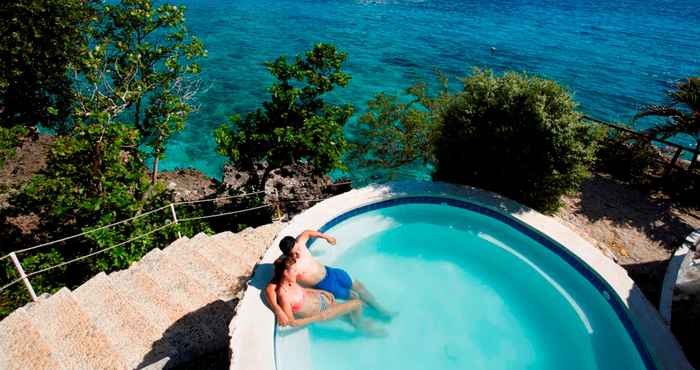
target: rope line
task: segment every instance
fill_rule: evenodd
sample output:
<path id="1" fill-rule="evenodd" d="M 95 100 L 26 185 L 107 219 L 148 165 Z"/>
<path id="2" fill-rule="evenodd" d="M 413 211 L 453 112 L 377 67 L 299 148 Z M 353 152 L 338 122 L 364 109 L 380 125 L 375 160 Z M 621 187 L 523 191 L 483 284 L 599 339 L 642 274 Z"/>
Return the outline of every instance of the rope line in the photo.
<path id="1" fill-rule="evenodd" d="M 75 238 L 81 236 L 87 235 L 103 229 L 122 224 L 151 214 L 162 210 L 171 206 L 167 205 L 141 214 L 128 219 L 117 222 L 94 229 L 78 234 L 60 239 L 31 247 L 15 251 L 16 255 L 17 254 L 25 252 L 44 247 Z"/>
<path id="2" fill-rule="evenodd" d="M 105 252 L 137 240 L 174 225 L 175 223 L 168 223 L 128 240 L 114 245 L 52 266 L 26 274 L 25 277 L 27 278 L 74 263 Z M 79 234 L 36 246 L 16 251 L 15 253 L 25 252 L 50 245 L 84 235 L 112 226 L 118 225 L 149 214 L 160 211 L 171 206 L 168 205 L 125 220 Z M 262 205 L 254 207 L 211 215 L 192 217 L 178 220 L 178 222 L 183 222 L 224 216 L 243 213 L 274 206 L 271 204 L 267 203 Z M 228 199 L 262 193 L 265 191 L 256 192 L 227 197 L 188 202 L 180 202 L 175 204 L 193 203 L 221 199 Z M 302 200 L 283 200 L 279 203 L 295 203 L 316 202 L 325 200 L 325 198 L 313 198 Z M 0 292 L 24 279 L 23 278 L 19 277 L 0 288 Z M 0 257 L 0 261 L 10 256 L 10 254 Z"/>
<path id="3" fill-rule="evenodd" d="M 234 214 L 242 213 L 245 212 L 264 208 L 273 206 L 270 204 L 267 204 L 263 205 L 246 209 L 228 212 L 218 214 L 202 216 L 193 217 L 181 219 L 180 218 L 179 222 L 183 222 L 201 219 L 205 219 L 223 216 Z"/>
<path id="4" fill-rule="evenodd" d="M 78 257 L 68 261 L 63 262 L 57 265 L 51 266 L 38 271 L 32 272 L 26 275 L 27 278 L 67 265 L 71 263 L 79 261 L 110 250 L 134 241 L 151 234 L 171 226 L 175 224 L 170 223 L 165 225 L 164 225 L 150 231 L 141 235 L 131 239 L 103 249 L 96 251 L 86 255 Z"/>
<path id="5" fill-rule="evenodd" d="M 95 232 L 101 230 L 122 224 L 138 219 L 163 210 L 172 206 L 169 203 L 168 205 L 143 213 L 130 218 L 97 228 L 74 235 L 63 238 L 31 247 L 15 251 L 16 254 L 22 253 L 41 248 L 65 241 L 90 234 Z M 174 205 L 191 204 L 236 198 L 240 198 L 261 193 L 265 193 L 265 191 L 257 191 L 255 192 L 247 193 L 230 196 L 215 198 L 192 201 L 184 201 L 171 203 Z M 1 257 L 0 260 L 8 257 L 9 255 Z"/>
<path id="6" fill-rule="evenodd" d="M 172 204 L 176 205 L 189 204 L 193 204 L 212 201 L 228 199 L 246 197 L 244 196 L 254 195 L 258 194 L 265 193 L 264 189 L 263 191 L 259 191 L 248 193 L 223 197 L 215 198 L 203 199 L 191 201 L 185 201 L 175 202 Z"/>
<path id="7" fill-rule="evenodd" d="M 1 291 L 23 280 L 22 279 L 21 277 L 14 280 L 8 284 L 4 285 L 5 286 L 0 287 L 0 291 Z"/>

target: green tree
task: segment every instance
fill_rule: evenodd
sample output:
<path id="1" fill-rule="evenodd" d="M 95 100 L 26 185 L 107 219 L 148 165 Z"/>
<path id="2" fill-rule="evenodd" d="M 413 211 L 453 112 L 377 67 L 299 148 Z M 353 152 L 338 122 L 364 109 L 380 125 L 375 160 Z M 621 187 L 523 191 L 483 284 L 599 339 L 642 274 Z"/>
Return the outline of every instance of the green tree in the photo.
<path id="1" fill-rule="evenodd" d="M 87 49 L 89 24 L 96 19 L 96 8 L 100 1 L 94 0 L 5 0 L 0 3 L 0 76 L 0 126 L 7 128 L 19 125 L 30 127 L 41 126 L 55 128 L 61 128 L 72 111 L 72 93 L 73 79 L 67 72 L 69 66 L 79 64 Z"/>
<path id="2" fill-rule="evenodd" d="M 352 113 L 352 106 L 329 104 L 323 98 L 336 87 L 345 87 L 351 77 L 341 69 L 347 55 L 336 50 L 335 46 L 328 44 L 316 44 L 312 50 L 297 56 L 291 64 L 284 56 L 266 64 L 268 70 L 278 80 L 271 87 L 271 98 L 260 108 L 241 119 L 239 115 L 231 116 L 228 125 L 224 124 L 216 130 L 217 151 L 229 158 L 233 165 L 242 170 L 254 170 L 257 164 L 266 163 L 264 173 L 258 177 L 254 171 L 254 186 L 262 186 L 270 170 L 299 161 L 308 162 L 317 173 L 324 173 L 342 166 L 341 157 L 346 145 L 342 129 Z"/>
<path id="3" fill-rule="evenodd" d="M 371 179 L 354 173 L 355 181 L 364 182 L 368 180 L 375 181 L 389 181 L 409 176 L 415 178 L 415 172 L 425 172 L 426 167 L 435 164 L 432 155 L 435 135 L 438 131 L 441 110 L 450 99 L 447 87 L 447 80 L 440 75 L 441 89 L 437 96 L 430 96 L 426 83 L 418 83 L 408 88 L 406 92 L 410 100 L 402 103 L 399 97 L 380 93 L 368 102 L 368 111 L 361 116 L 351 132 L 345 163 L 356 172 L 373 174 Z"/>
<path id="4" fill-rule="evenodd" d="M 168 142 L 174 133 L 182 130 L 189 114 L 196 109 L 194 99 L 200 87 L 198 59 L 207 55 L 202 42 L 189 34 L 185 24 L 185 7 L 166 4 L 154 7 L 152 0 L 123 0 L 116 4 L 104 6 L 104 14 L 95 37 L 95 45 L 88 58 L 87 69 L 83 69 L 87 83 L 79 100 L 98 100 L 103 110 L 121 113 L 120 120 L 132 123 L 140 132 L 140 143 L 149 147 L 153 159 L 152 184 L 156 181 L 159 162 L 163 157 Z M 89 107 L 83 111 L 90 112 L 93 107 Z"/>
<path id="5" fill-rule="evenodd" d="M 435 148 L 437 161 L 435 176 L 437 180 L 466 184 L 498 192 L 543 212 L 551 213 L 559 209 L 561 195 L 577 190 L 580 184 L 588 175 L 587 167 L 594 161 L 597 132 L 594 128 L 580 122 L 581 115 L 569 93 L 555 82 L 518 73 L 507 73 L 499 78 L 490 71 L 477 70 L 471 76 L 464 79 L 464 90 L 453 99 L 443 113 L 441 133 Z"/>
<path id="6" fill-rule="evenodd" d="M 10 216 L 35 214 L 39 218 L 40 226 L 32 232 L 44 242 L 83 232 L 92 231 L 86 237 L 74 239 L 22 256 L 22 264 L 30 272 L 109 247 L 115 248 L 87 259 L 33 278 L 39 292 L 51 292 L 63 286 L 75 287 L 97 272 L 125 268 L 155 247 L 161 247 L 176 239 L 178 230 L 189 236 L 197 232 L 210 230 L 204 222 L 190 222 L 173 225 L 152 233 L 155 229 L 167 225 L 171 217 L 169 207 L 139 219 L 97 231 L 92 230 L 168 205 L 173 199 L 172 193 L 165 190 L 163 184 L 151 185 L 142 156 L 138 149 L 139 135 L 138 130 L 116 122 L 106 123 L 108 115 L 103 115 L 103 122 L 87 124 L 77 121 L 71 133 L 56 140 L 50 151 L 46 168 L 39 173 L 15 195 L 10 198 L 11 208 L 3 209 L 0 219 L 5 220 Z M 27 302 L 20 284 L 2 295 L 13 302 L 12 308 Z M 6 266 L 3 284 L 16 277 L 12 269 Z M 0 246 L 0 254 L 4 254 L 15 248 L 12 244 Z M 180 213 L 180 217 L 188 217 L 198 213 L 194 212 Z M 136 237 L 140 239 L 118 246 L 116 245 Z"/>
<path id="7" fill-rule="evenodd" d="M 653 116 L 666 118 L 664 121 L 645 131 L 652 135 L 661 137 L 665 139 L 676 135 L 683 134 L 691 136 L 696 142 L 696 150 L 700 151 L 700 78 L 696 77 L 690 77 L 686 80 L 678 83 L 675 91 L 668 92 L 671 103 L 667 105 L 652 105 L 647 107 L 643 110 L 636 114 L 633 120 L 637 120 L 641 118 Z M 694 155 L 691 161 L 690 168 L 694 168 L 697 162 L 697 156 Z"/>
<path id="8" fill-rule="evenodd" d="M 0 168 L 3 167 L 6 160 L 14 157 L 17 148 L 28 131 L 24 126 L 18 125 L 10 128 L 0 127 Z"/>

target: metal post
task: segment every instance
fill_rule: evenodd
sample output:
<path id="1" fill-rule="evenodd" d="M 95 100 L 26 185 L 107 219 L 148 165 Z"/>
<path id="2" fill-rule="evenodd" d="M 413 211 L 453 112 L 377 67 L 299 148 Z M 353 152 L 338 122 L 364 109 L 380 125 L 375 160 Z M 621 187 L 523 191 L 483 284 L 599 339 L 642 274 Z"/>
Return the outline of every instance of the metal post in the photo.
<path id="1" fill-rule="evenodd" d="M 36 295 L 30 282 L 17 257 L 16 256 L 15 252 L 11 252 L 9 255 L 15 267 L 27 289 L 33 301 L 35 302 L 38 300 Z"/>
<path id="2" fill-rule="evenodd" d="M 280 207 L 281 201 L 279 195 L 278 189 L 277 188 L 273 188 L 275 196 L 274 201 L 274 210 L 273 217 L 272 221 L 279 221 L 283 219 L 284 219 L 285 214 L 284 213 Z"/>
<path id="3" fill-rule="evenodd" d="M 675 166 L 675 164 L 680 155 L 683 150 L 682 148 L 678 148 L 669 164 L 667 164 L 666 168 L 664 171 L 662 178 L 664 180 L 667 178 L 671 171 Z"/>
<path id="4" fill-rule="evenodd" d="M 178 220 L 176 214 L 175 208 L 173 203 L 171 203 L 170 206 L 172 214 L 174 224 L 178 225 Z M 180 238 L 182 237 L 180 231 L 178 231 L 178 238 Z"/>

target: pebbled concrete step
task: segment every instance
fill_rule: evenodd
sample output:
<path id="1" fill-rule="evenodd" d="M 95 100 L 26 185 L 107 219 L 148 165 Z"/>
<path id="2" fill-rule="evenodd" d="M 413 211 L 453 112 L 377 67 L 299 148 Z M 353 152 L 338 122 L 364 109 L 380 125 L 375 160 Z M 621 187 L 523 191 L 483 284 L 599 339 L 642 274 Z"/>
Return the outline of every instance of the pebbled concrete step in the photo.
<path id="1" fill-rule="evenodd" d="M 99 330 L 92 321 L 80 308 L 75 298 L 67 288 L 63 288 L 48 299 L 31 307 L 28 311 L 32 323 L 46 343 L 50 344 L 53 353 L 61 365 L 69 369 L 123 369 L 128 366 L 126 360 L 118 354 L 108 337 L 109 333 L 104 333 Z"/>
<path id="2" fill-rule="evenodd" d="M 216 296 L 182 270 L 182 266 L 178 263 L 171 264 L 165 253 L 158 248 L 152 250 L 147 254 L 135 265 L 134 269 L 140 269 L 148 273 L 158 285 L 162 287 L 164 292 L 176 299 L 178 303 L 185 307 L 188 312 L 196 309 L 216 299 Z"/>
<path id="3" fill-rule="evenodd" d="M 238 283 L 238 281 L 244 271 L 242 261 L 238 255 L 222 247 L 220 244 L 204 234 L 197 234 L 192 240 L 192 248 L 216 265 L 228 274 L 234 278 L 233 284 L 235 290 Z"/>
<path id="4" fill-rule="evenodd" d="M 237 273 L 241 276 L 247 277 L 252 273 L 253 267 L 258 261 L 259 257 L 254 247 L 249 242 L 239 235 L 235 234 L 231 234 L 227 236 L 219 236 L 211 238 L 212 248 L 217 248 L 225 253 L 225 254 L 232 255 L 237 263 L 238 268 Z"/>
<path id="5" fill-rule="evenodd" d="M 32 324 L 29 316 L 24 308 L 19 308 L 0 323 L 0 369 L 13 370 L 38 369 L 63 369 L 66 367 L 61 366 L 47 343 Z"/>
<path id="6" fill-rule="evenodd" d="M 228 332 L 224 330 L 232 318 L 234 307 L 228 305 L 185 271 L 181 264 L 171 259 L 162 251 L 154 249 L 145 256 L 132 269 L 147 272 L 160 287 L 162 294 L 167 295 L 170 300 L 184 307 L 187 312 L 168 328 L 163 335 L 163 346 L 175 345 L 177 352 L 170 355 L 171 360 L 167 367 L 189 360 L 191 356 L 204 354 L 228 346 Z"/>
<path id="7" fill-rule="evenodd" d="M 233 288 L 235 279 L 235 276 L 230 275 L 221 268 L 200 254 L 196 249 L 191 247 L 190 243 L 184 243 L 171 246 L 163 250 L 166 256 L 179 262 L 183 269 L 201 284 L 207 286 L 216 296 L 225 300 L 232 298 L 235 292 Z"/>
<path id="8" fill-rule="evenodd" d="M 227 246 L 237 246 L 244 249 L 239 251 L 242 261 L 246 266 L 257 263 L 262 257 L 270 246 L 279 232 L 284 227 L 284 223 L 273 223 L 258 227 L 254 229 L 248 228 L 236 234 L 229 232 L 217 234 L 216 238 Z"/>
<path id="9" fill-rule="evenodd" d="M 142 269 L 137 268 L 138 263 L 128 270 L 124 270 L 111 274 L 112 285 L 121 295 L 125 297 L 161 332 L 151 344 L 151 348 L 144 356 L 136 368 L 146 368 L 153 369 L 177 366 L 177 364 L 188 361 L 198 355 L 206 353 L 206 340 L 212 340 L 213 334 L 198 322 L 193 323 L 192 319 L 188 317 L 189 311 L 177 298 L 173 296 L 149 274 Z"/>
<path id="10" fill-rule="evenodd" d="M 133 305 L 113 288 L 108 277 L 105 273 L 100 273 L 74 291 L 73 293 L 80 307 L 90 318 L 101 332 L 108 333 L 110 339 L 116 350 L 126 361 L 129 368 L 135 368 L 142 360 L 143 356 L 150 352 L 152 342 L 160 338 L 161 332 Z"/>

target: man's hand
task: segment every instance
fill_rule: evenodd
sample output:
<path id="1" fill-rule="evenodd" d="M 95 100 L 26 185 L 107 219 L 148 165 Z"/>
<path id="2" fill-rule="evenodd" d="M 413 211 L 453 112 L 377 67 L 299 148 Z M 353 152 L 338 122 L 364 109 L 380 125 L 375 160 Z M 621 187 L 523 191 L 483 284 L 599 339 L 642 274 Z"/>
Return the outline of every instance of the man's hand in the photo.
<path id="1" fill-rule="evenodd" d="M 334 245 L 336 244 L 336 239 L 334 237 L 330 236 L 326 236 L 326 239 L 329 244 Z"/>

